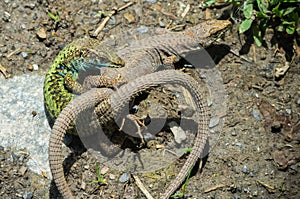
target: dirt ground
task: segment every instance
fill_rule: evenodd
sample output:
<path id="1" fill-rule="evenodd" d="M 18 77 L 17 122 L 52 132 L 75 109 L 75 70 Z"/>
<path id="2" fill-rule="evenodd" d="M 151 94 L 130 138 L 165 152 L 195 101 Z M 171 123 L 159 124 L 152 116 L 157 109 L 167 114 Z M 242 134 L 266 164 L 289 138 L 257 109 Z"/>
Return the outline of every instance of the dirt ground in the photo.
<path id="1" fill-rule="evenodd" d="M 237 33 L 237 23 L 226 33 L 219 44 L 208 49 L 222 75 L 228 96 L 226 121 L 217 144 L 204 162 L 204 166 L 200 171 L 196 167 L 187 185 L 184 198 L 300 198 L 300 148 L 299 144 L 300 136 L 300 65 L 293 41 L 274 34 L 273 30 L 268 30 L 264 46 L 259 48 L 251 44 L 251 39 Z M 2 74 L 11 77 L 25 73 L 30 74 L 45 74 L 58 52 L 71 41 L 84 35 L 92 36 L 105 17 L 96 15 L 101 11 L 108 12 L 125 4 L 130 1 L 85 1 L 63 1 L 41 0 L 37 1 L 3 0 L 0 4 L 0 63 Z M 194 0 L 174 1 L 140 1 L 128 7 L 112 16 L 97 38 L 109 37 L 113 33 L 143 26 L 154 27 L 160 27 L 178 31 L 199 23 L 204 19 L 228 19 L 232 8 L 226 5 L 204 10 Z M 119 178 L 123 173 L 109 169 L 103 176 L 108 185 L 88 184 L 96 179 L 95 164 L 96 160 L 87 153 L 82 153 L 78 157 L 75 153 L 69 157 L 73 163 L 70 169 L 66 174 L 71 189 L 78 198 L 145 198 L 130 175 L 128 180 L 124 183 L 119 182 Z M 46 177 L 37 175 L 26 169 L 24 165 L 29 156 L 19 151 L 0 148 L 0 198 L 58 198 L 59 196 L 53 182 Z M 155 198 L 163 191 L 170 180 L 168 174 L 173 173 L 172 179 L 186 159 L 182 158 L 163 172 L 140 175 L 142 182 Z M 48 12 L 60 15 L 60 21 L 56 23 L 48 16 Z M 285 67 L 290 67 L 286 72 L 278 73 Z M 38 65 L 38 71 L 33 69 Z M 183 18 L 184 11 L 188 11 Z"/>

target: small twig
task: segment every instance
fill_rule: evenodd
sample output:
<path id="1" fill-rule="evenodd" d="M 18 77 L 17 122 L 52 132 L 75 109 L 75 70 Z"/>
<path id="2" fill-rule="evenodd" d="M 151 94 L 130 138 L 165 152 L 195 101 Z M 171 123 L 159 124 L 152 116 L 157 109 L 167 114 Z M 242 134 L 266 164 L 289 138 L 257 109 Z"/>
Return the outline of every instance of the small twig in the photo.
<path id="1" fill-rule="evenodd" d="M 17 53 L 22 49 L 20 48 L 18 48 L 16 49 L 10 53 L 6 56 L 8 59 L 13 55 Z"/>
<path id="2" fill-rule="evenodd" d="M 101 32 L 111 17 L 117 13 L 118 12 L 134 4 L 134 2 L 129 2 L 120 7 L 110 12 L 98 27 L 93 34 L 94 38 L 95 37 L 99 34 L 100 30 Z"/>
<path id="3" fill-rule="evenodd" d="M 256 49 L 255 45 L 252 45 L 253 53 L 253 60 L 255 64 L 256 62 L 257 59 L 256 58 Z"/>
<path id="4" fill-rule="evenodd" d="M 181 15 L 182 18 L 184 18 L 189 11 L 191 6 L 189 5 L 191 4 L 188 4 L 185 9 Z"/>
<path id="5" fill-rule="evenodd" d="M 0 71 L 4 76 L 6 79 L 10 77 L 10 75 L 7 71 L 5 67 L 0 64 Z"/>
<path id="6" fill-rule="evenodd" d="M 230 47 L 224 47 L 229 50 L 229 52 L 236 56 L 237 57 L 238 57 L 245 61 L 249 63 L 253 63 L 254 62 L 250 60 L 243 56 L 239 55 L 240 54 L 231 49 L 228 48 Z"/>
<path id="7" fill-rule="evenodd" d="M 275 188 L 267 184 L 260 181 L 261 180 L 255 180 L 264 187 L 266 188 L 269 193 L 274 193 L 275 192 Z"/>
<path id="8" fill-rule="evenodd" d="M 134 4 L 136 2 L 129 2 L 125 4 L 117 9 L 117 11 L 120 11 Z"/>
<path id="9" fill-rule="evenodd" d="M 203 192 L 206 193 L 219 189 L 220 188 L 222 188 L 226 185 L 221 184 L 219 185 L 217 185 L 208 189 L 207 189 Z"/>
<path id="10" fill-rule="evenodd" d="M 151 195 L 140 180 L 137 175 L 132 174 L 133 178 L 134 178 L 135 182 L 138 187 L 146 197 L 148 199 L 153 199 L 153 197 Z"/>

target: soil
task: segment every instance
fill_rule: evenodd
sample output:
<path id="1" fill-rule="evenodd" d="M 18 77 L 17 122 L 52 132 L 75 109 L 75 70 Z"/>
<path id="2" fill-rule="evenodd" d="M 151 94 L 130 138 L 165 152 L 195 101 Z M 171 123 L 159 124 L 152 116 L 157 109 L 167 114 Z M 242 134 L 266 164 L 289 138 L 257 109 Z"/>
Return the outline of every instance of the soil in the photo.
<path id="1" fill-rule="evenodd" d="M 250 37 L 237 34 L 237 23 L 221 38 L 221 44 L 212 46 L 208 51 L 214 59 L 221 74 L 227 93 L 227 112 L 223 129 L 216 145 L 204 160 L 202 169 L 195 167 L 186 187 L 184 198 L 300 198 L 300 145 L 300 69 L 299 58 L 293 49 L 293 40 L 276 36 L 272 30 L 268 30 L 265 36 L 265 43 L 263 47 L 252 46 Z M 0 62 L 2 74 L 12 77 L 22 74 L 45 74 L 58 52 L 67 44 L 77 38 L 91 36 L 106 16 L 97 15 L 100 11 L 104 13 L 119 7 L 129 1 L 85 1 L 63 1 L 41 0 L 35 1 L 5 0 L 0 2 L 1 21 L 0 26 Z M 97 35 L 98 39 L 106 38 L 114 33 L 144 26 L 165 28 L 179 31 L 199 23 L 204 19 L 227 19 L 232 8 L 226 5 L 204 10 L 194 0 L 176 1 L 140 1 L 113 15 L 102 31 Z M 130 174 L 114 170 L 100 164 L 100 169 L 107 184 L 89 183 L 97 178 L 95 169 L 97 160 L 88 153 L 78 149 L 68 156 L 66 176 L 71 189 L 78 198 L 145 198 Z M 59 198 L 58 192 L 48 176 L 40 176 L 27 169 L 26 164 L 28 157 L 26 150 L 22 151 L 0 147 L 0 198 Z M 185 158 L 182 158 L 162 171 L 140 175 L 143 184 L 155 198 L 159 196 L 184 163 Z M 48 16 L 49 12 L 60 16 L 60 21 L 56 22 Z M 290 68 L 277 77 L 278 69 L 286 66 Z M 181 16 L 187 5 L 191 5 L 185 17 Z M 120 183 L 120 176 L 128 179 Z M 37 63 L 38 69 L 33 71 Z"/>

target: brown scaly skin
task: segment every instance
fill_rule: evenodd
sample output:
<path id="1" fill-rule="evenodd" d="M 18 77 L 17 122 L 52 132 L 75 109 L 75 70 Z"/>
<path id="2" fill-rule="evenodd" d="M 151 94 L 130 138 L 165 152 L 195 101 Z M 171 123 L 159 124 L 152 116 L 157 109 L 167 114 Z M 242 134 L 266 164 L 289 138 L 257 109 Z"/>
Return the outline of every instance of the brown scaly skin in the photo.
<path id="1" fill-rule="evenodd" d="M 193 149 L 189 156 L 180 173 L 172 183 L 174 187 L 167 192 L 162 198 L 168 198 L 168 194 L 172 194 L 174 188 L 176 189 L 183 181 L 188 173 L 190 168 L 193 167 L 204 148 L 207 139 L 208 125 L 208 121 L 209 117 L 205 101 L 201 95 L 198 84 L 192 77 L 182 72 L 174 70 L 166 70 L 149 74 L 134 80 L 122 86 L 114 92 L 105 88 L 95 88 L 84 93 L 70 102 L 57 118 L 53 127 L 50 139 L 49 148 L 49 159 L 52 175 L 57 187 L 64 198 L 73 198 L 72 194 L 65 180 L 63 171 L 62 162 L 61 144 L 64 136 L 67 130 L 79 113 L 93 106 L 98 102 L 104 101 L 104 103 L 97 107 L 97 111 L 102 114 L 102 118 L 104 123 L 113 119 L 121 112 L 128 101 L 137 96 L 142 92 L 149 89 L 166 84 L 178 84 L 183 86 L 191 92 L 197 107 L 197 113 L 199 113 L 198 132 L 194 144 Z"/>
<path id="2" fill-rule="evenodd" d="M 189 51 L 199 48 L 198 43 L 205 47 L 209 46 L 217 37 L 220 33 L 228 28 L 231 22 L 227 21 L 222 21 L 213 20 L 204 22 L 181 33 L 168 33 L 165 35 L 160 35 L 133 42 L 127 47 L 118 51 L 117 53 L 126 63 L 125 67 L 117 69 L 105 68 L 102 74 L 106 77 L 115 78 L 121 73 L 122 79 L 129 82 L 131 92 L 138 90 L 136 86 L 138 82 L 136 81 L 137 77 L 142 83 L 145 77 L 139 78 L 144 75 L 151 73 L 157 70 L 158 66 L 164 64 L 161 58 L 167 55 L 165 54 L 179 56 L 184 58 L 185 54 Z M 55 134 L 52 134 L 50 139 L 49 152 L 50 166 L 53 176 L 53 178 L 59 190 L 65 198 L 72 198 L 72 195 L 65 181 L 61 163 L 61 147 L 63 132 L 56 129 Z M 200 132 L 197 136 L 192 152 L 178 175 L 171 183 L 161 198 L 168 198 L 180 185 L 184 180 L 189 170 L 193 167 L 203 150 L 206 139 L 206 131 L 204 131 L 207 127 L 203 124 L 207 122 L 208 116 L 199 121 L 202 125 Z M 110 102 L 110 100 L 104 100 L 97 109 L 100 117 L 103 112 L 101 110 L 110 109 L 106 104 Z M 112 107 L 121 107 L 124 99 L 120 95 L 120 99 L 116 99 L 111 103 L 115 103 L 118 105 Z M 157 76 L 152 79 L 154 81 L 164 77 L 155 73 Z M 148 87 L 154 86 L 152 80 L 147 82 Z M 60 125 L 67 125 L 62 122 L 62 123 L 55 125 L 57 129 Z M 75 110 L 80 109 L 82 105 L 76 105 Z M 131 86 L 131 82 L 132 78 L 135 83 Z M 79 103 L 77 100 L 73 103 Z M 91 102 L 90 106 L 95 104 Z M 71 111 L 72 107 L 67 109 Z M 73 114 L 74 118 L 77 116 Z"/>

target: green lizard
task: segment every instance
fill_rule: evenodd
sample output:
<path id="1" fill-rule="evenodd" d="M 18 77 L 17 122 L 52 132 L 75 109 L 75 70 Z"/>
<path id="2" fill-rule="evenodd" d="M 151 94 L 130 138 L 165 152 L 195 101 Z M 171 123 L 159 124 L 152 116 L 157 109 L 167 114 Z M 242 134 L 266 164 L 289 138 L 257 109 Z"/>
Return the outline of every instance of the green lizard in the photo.
<path id="1" fill-rule="evenodd" d="M 65 47 L 61 50 L 48 71 L 45 78 L 44 85 L 44 94 L 45 110 L 49 117 L 50 126 L 58 116 L 65 106 L 76 96 L 73 92 L 65 83 L 70 81 L 70 79 L 75 82 L 78 77 L 78 72 L 85 69 L 90 68 L 108 67 L 115 68 L 124 67 L 124 61 L 107 46 L 101 45 L 100 41 L 95 39 L 87 38 L 82 38 L 74 41 Z M 105 85 L 107 87 L 114 87 L 114 82 L 112 79 L 106 78 Z"/>

